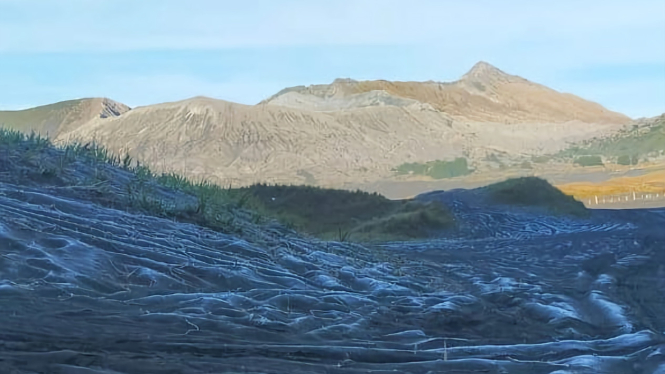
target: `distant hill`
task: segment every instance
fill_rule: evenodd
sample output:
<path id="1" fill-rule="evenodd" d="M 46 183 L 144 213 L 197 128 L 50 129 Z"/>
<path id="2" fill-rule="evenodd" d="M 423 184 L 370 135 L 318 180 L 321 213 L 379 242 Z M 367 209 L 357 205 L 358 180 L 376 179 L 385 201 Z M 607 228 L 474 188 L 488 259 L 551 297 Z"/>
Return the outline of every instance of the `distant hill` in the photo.
<path id="1" fill-rule="evenodd" d="M 87 98 L 85 99 L 70 100 L 19 111 L 0 111 L 0 125 L 9 128 L 25 132 L 33 131 L 42 135 L 56 138 L 63 133 L 74 130 L 83 125 L 95 119 L 119 116 L 131 109 L 125 105 L 106 98 Z"/>

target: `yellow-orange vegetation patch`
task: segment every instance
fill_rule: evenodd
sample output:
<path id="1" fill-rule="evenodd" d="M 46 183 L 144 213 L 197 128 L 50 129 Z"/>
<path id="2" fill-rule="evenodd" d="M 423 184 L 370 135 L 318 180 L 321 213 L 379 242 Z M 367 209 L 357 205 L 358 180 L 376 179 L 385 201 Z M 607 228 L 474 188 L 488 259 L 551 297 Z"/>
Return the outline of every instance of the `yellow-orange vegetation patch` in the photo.
<path id="1" fill-rule="evenodd" d="M 587 198 L 597 196 L 602 196 L 623 194 L 630 193 L 665 193 L 665 169 L 660 171 L 652 172 L 641 176 L 631 177 L 624 177 L 614 178 L 604 182 L 600 183 L 581 182 L 564 184 L 556 187 L 561 191 L 576 198 Z"/>

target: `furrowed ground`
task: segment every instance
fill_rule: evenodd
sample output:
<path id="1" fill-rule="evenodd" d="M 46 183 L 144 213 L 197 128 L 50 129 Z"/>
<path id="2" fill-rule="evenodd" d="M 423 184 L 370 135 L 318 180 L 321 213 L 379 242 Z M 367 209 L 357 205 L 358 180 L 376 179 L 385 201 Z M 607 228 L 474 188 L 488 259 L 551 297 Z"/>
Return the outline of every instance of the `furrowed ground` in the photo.
<path id="1" fill-rule="evenodd" d="M 665 251 L 665 211 L 661 209 L 616 212 L 580 210 L 578 203 L 534 179 L 512 181 L 482 189 L 431 192 L 405 202 L 387 200 L 378 195 L 278 186 L 255 186 L 244 189 L 226 189 L 203 182 L 193 183 L 175 175 L 156 176 L 133 160 L 114 157 L 95 145 L 55 148 L 42 138 L 4 131 L 0 138 L 0 372 L 17 373 L 395 373 L 555 373 L 658 373 L 665 370 Z"/>

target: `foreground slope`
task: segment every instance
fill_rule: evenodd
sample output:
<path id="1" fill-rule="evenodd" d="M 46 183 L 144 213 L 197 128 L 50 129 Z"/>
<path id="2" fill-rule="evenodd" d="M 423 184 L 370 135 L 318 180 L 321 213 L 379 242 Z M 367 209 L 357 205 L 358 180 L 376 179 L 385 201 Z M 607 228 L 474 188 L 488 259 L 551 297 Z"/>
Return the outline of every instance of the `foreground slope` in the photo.
<path id="1" fill-rule="evenodd" d="M 231 230 L 211 230 L 169 215 L 175 204 L 200 204 L 196 197 L 155 182 L 140 168 L 122 168 L 103 162 L 106 156 L 86 147 L 59 151 L 38 140 L 25 141 L 0 136 L 0 320 L 0 372 L 190 373 L 213 372 L 281 373 L 341 373 L 392 372 L 420 374 L 436 372 L 537 373 L 661 373 L 665 368 L 665 282 L 664 210 L 593 212 L 593 217 L 584 220 L 479 204 L 473 192 L 450 191 L 420 197 L 445 202 L 463 222 L 468 222 L 459 238 L 368 246 L 313 240 L 274 224 L 260 225 L 238 210 L 226 224 Z M 164 216 L 149 215 L 139 209 L 159 202 Z M 39 160 L 49 160 L 62 170 L 41 169 Z"/>

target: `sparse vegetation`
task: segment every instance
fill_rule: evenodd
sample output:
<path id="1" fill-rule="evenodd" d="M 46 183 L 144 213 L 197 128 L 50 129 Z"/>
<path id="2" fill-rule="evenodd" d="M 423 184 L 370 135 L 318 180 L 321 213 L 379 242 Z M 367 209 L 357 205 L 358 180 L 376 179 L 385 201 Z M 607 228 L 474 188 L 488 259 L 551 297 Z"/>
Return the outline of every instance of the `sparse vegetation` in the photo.
<path id="1" fill-rule="evenodd" d="M 574 163 L 583 167 L 598 166 L 602 166 L 604 165 L 602 160 L 600 156 L 580 156 L 580 157 L 575 158 Z"/>
<path id="2" fill-rule="evenodd" d="M 494 162 L 500 164 L 502 164 L 502 162 L 499 158 L 495 153 L 490 153 L 492 154 L 489 154 L 484 157 L 484 161 L 490 162 Z"/>
<path id="3" fill-rule="evenodd" d="M 437 160 L 424 163 L 406 163 L 399 166 L 393 170 L 399 175 L 412 174 L 429 176 L 434 179 L 439 179 L 450 178 L 467 175 L 473 172 L 468 167 L 467 158 L 459 157 L 452 161 Z"/>
<path id="4" fill-rule="evenodd" d="M 511 179 L 485 187 L 489 194 L 490 199 L 496 203 L 512 205 L 539 207 L 544 208 L 550 212 L 556 214 L 570 215 L 580 217 L 586 217 L 589 213 L 582 203 L 576 200 L 571 196 L 567 195 L 543 179 L 535 177 L 524 177 Z"/>
<path id="5" fill-rule="evenodd" d="M 523 169 L 532 169 L 532 164 L 528 161 L 524 161 L 520 164 L 520 168 Z"/>
<path id="6" fill-rule="evenodd" d="M 624 165 L 637 165 L 639 161 L 639 157 L 636 155 L 628 156 L 630 155 L 622 155 L 617 158 L 617 164 Z"/>
<path id="7" fill-rule="evenodd" d="M 625 156 L 630 155 L 631 165 L 634 158 L 638 160 L 643 156 L 662 154 L 665 150 L 665 116 L 661 116 L 641 126 L 636 125 L 630 128 L 621 131 L 611 137 L 605 138 L 596 138 L 576 144 L 558 153 L 557 156 L 566 158 L 577 157 L 581 155 L 588 155 L 610 157 L 623 157 L 621 161 L 626 161 Z"/>
<path id="8" fill-rule="evenodd" d="M 541 155 L 537 156 L 532 156 L 531 161 L 535 163 L 541 164 L 549 162 L 551 159 L 552 161 L 552 157 L 547 155 Z"/>
<path id="9" fill-rule="evenodd" d="M 34 184 L 84 189 L 88 199 L 102 205 L 193 223 L 226 233 L 240 233 L 247 227 L 247 223 L 260 224 L 275 220 L 287 226 L 325 239 L 338 240 L 397 240 L 421 237 L 431 232 L 450 228 L 455 224 L 452 214 L 440 204 L 435 205 L 406 200 L 395 201 L 376 194 L 302 186 L 280 186 L 258 185 L 242 188 L 224 188 L 204 180 L 196 182 L 174 173 L 156 175 L 146 166 L 133 161 L 129 155 L 120 156 L 111 154 L 104 148 L 94 143 L 83 144 L 75 143 L 60 147 L 53 146 L 48 140 L 34 133 L 28 135 L 12 130 L 0 129 L 0 155 L 3 159 L 0 172 L 10 176 L 6 180 L 27 185 Z"/>

